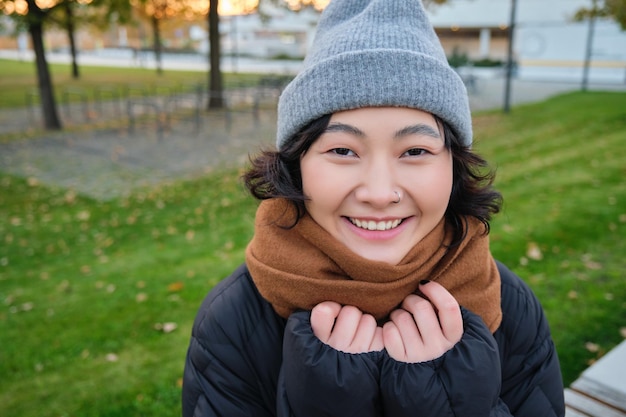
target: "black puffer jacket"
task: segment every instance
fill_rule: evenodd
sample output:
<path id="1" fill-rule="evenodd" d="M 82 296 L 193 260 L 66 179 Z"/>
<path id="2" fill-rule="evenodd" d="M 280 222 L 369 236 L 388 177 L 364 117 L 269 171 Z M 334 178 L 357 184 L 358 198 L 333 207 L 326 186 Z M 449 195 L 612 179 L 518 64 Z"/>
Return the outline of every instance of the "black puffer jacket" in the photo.
<path id="1" fill-rule="evenodd" d="M 492 335 L 479 317 L 463 309 L 465 330 L 462 340 L 440 358 L 424 363 L 410 364 L 394 361 L 385 351 L 360 354 L 346 354 L 325 345 L 312 334 L 309 312 L 294 312 L 287 321 L 278 316 L 257 291 L 246 267 L 242 266 L 213 289 L 204 301 L 196 318 L 185 366 L 183 392 L 183 417 L 338 416 L 445 417 L 500 416 L 535 417 L 564 415 L 563 389 L 558 359 L 541 306 L 528 287 L 502 264 L 498 264 L 502 280 L 502 299 L 503 319 L 501 327 Z"/>

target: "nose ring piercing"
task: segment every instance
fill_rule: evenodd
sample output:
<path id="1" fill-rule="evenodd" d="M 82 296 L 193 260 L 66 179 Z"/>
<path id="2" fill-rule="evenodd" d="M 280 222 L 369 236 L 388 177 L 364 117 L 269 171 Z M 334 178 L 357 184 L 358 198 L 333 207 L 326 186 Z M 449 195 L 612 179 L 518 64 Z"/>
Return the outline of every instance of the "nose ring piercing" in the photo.
<path id="1" fill-rule="evenodd" d="M 397 198 L 397 200 L 392 203 L 396 204 L 400 202 L 402 197 L 401 196 L 400 192 L 396 191 L 393 192 L 396 194 Z"/>

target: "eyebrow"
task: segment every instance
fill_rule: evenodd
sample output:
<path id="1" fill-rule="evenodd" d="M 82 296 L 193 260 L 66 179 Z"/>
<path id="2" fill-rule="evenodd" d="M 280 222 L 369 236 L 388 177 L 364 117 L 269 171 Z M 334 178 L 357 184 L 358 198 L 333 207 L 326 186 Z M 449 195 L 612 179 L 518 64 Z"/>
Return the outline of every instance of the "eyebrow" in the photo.
<path id="1" fill-rule="evenodd" d="M 411 125 L 406 127 L 396 132 L 394 136 L 397 139 L 405 136 L 414 135 L 418 135 L 431 137 L 437 139 L 441 139 L 441 136 L 438 130 L 434 129 L 431 125 L 421 124 Z"/>
<path id="2" fill-rule="evenodd" d="M 419 123 L 414 125 L 407 126 L 395 132 L 394 139 L 399 139 L 406 136 L 413 135 L 418 135 L 430 137 L 437 139 L 441 139 L 441 136 L 438 130 L 426 124 Z M 361 138 L 366 137 L 366 134 L 361 130 L 354 126 L 338 122 L 333 122 L 327 126 L 323 133 L 341 132 L 350 134 Z"/>
<path id="3" fill-rule="evenodd" d="M 347 133 L 360 137 L 364 137 L 366 136 L 364 132 L 354 126 L 337 122 L 332 122 L 334 123 L 329 124 L 324 131 L 324 133 L 340 132 Z"/>

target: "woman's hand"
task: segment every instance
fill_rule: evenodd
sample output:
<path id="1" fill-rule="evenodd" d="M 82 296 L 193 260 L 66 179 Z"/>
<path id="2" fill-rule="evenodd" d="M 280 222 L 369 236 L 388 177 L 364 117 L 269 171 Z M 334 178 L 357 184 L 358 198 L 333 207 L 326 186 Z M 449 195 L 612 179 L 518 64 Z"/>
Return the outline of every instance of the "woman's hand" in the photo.
<path id="1" fill-rule="evenodd" d="M 384 346 L 382 333 L 383 329 L 377 326 L 375 318 L 371 315 L 362 313 L 359 309 L 353 306 L 342 306 L 335 302 L 327 301 L 321 303 L 314 307 L 311 313 L 311 324 L 314 334 L 324 343 L 339 351 L 355 354 L 382 350 Z"/>
<path id="2" fill-rule="evenodd" d="M 463 334 L 463 323 L 459 304 L 451 294 L 440 284 L 426 281 L 421 283 L 420 289 L 426 298 L 413 294 L 406 297 L 402 304 L 402 308 L 393 311 L 390 316 L 390 321 L 383 326 L 383 336 L 384 346 L 391 357 L 398 361 L 411 363 L 428 361 L 438 358 L 453 347 L 461 338 Z"/>

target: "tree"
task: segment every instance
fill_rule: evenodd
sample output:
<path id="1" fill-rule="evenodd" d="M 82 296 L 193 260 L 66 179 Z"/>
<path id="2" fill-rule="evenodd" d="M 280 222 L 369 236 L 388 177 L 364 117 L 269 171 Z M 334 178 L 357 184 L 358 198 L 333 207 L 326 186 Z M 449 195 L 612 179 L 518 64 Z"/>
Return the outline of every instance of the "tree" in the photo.
<path id="1" fill-rule="evenodd" d="M 221 60 L 221 51 L 219 27 L 219 16 L 218 12 L 219 0 L 210 0 L 208 15 L 209 34 L 210 56 L 209 87 L 209 98 L 208 109 L 222 108 L 224 104 L 223 101 L 223 84 L 220 64 Z"/>
<path id="2" fill-rule="evenodd" d="M 161 22 L 167 19 L 182 15 L 190 16 L 188 15 L 197 9 L 194 6 L 194 0 L 132 0 L 130 2 L 138 13 L 149 20 L 153 34 L 153 46 L 157 67 L 157 73 L 162 75 L 162 53 L 161 30 Z"/>
<path id="3" fill-rule="evenodd" d="M 126 0 L 60 0 L 57 7 L 50 10 L 50 15 L 48 19 L 51 23 L 61 28 L 66 32 L 70 49 L 71 63 L 71 74 L 74 79 L 78 79 L 80 75 L 77 59 L 78 52 L 75 39 L 75 34 L 76 30 L 79 25 L 91 25 L 100 28 L 105 28 L 109 26 L 113 20 L 126 22 L 130 20 L 130 3 Z"/>
<path id="4" fill-rule="evenodd" d="M 73 5 L 71 2 L 66 2 L 65 5 L 66 20 L 65 23 L 68 36 L 68 40 L 70 45 L 70 50 L 72 58 L 72 74 L 73 78 L 78 79 L 80 75 L 77 62 L 77 51 L 75 39 L 75 23 Z"/>
<path id="5" fill-rule="evenodd" d="M 0 0 L 0 10 L 15 20 L 21 27 L 26 27 L 31 39 L 35 55 L 35 59 L 38 81 L 38 87 L 44 122 L 44 127 L 48 130 L 60 130 L 62 126 L 57 110 L 53 86 L 49 69 L 45 54 L 45 48 L 43 40 L 44 27 L 44 23 L 49 20 L 51 13 L 62 3 L 58 3 L 47 8 L 40 7 L 35 0 L 27 0 L 23 1 L 15 0 Z"/>
<path id="6" fill-rule="evenodd" d="M 626 30 L 626 0 L 605 0 L 595 4 L 592 4 L 592 8 L 583 8 L 578 10 L 574 16 L 574 20 L 579 21 L 587 20 L 591 18 L 604 17 L 613 19 L 619 24 L 622 30 Z"/>
<path id="7" fill-rule="evenodd" d="M 597 18 L 612 18 L 619 24 L 622 30 L 626 30 L 626 0 L 592 0 L 591 8 L 583 8 L 578 10 L 574 16 L 574 21 L 579 21 L 588 20 L 589 26 L 583 71 L 581 90 L 586 91 L 588 87 L 589 74 L 592 57 L 592 50 L 595 27 L 595 22 Z"/>
<path id="8" fill-rule="evenodd" d="M 104 15 L 105 19 L 109 15 L 102 10 L 100 6 L 106 2 L 106 0 L 63 0 L 60 4 L 59 13 L 52 14 L 50 20 L 57 25 L 66 31 L 69 47 L 70 45 L 71 67 L 71 72 L 74 79 L 80 78 L 80 73 L 77 58 L 78 50 L 77 50 L 75 33 L 78 26 L 82 23 L 88 24 L 101 19 Z M 115 2 L 108 2 L 108 7 L 118 6 Z M 109 22 L 103 22 L 99 25 L 105 25 Z M 92 14 L 87 12 L 93 8 Z"/>

